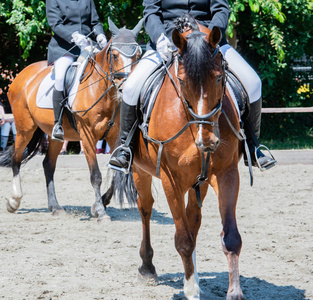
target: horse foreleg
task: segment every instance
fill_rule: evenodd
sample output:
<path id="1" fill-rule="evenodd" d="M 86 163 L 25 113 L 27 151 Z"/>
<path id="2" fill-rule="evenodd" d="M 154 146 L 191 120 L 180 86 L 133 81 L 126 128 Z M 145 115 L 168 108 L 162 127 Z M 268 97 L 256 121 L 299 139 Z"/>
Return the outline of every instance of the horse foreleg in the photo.
<path id="1" fill-rule="evenodd" d="M 91 146 L 89 142 L 86 144 L 83 139 L 83 143 L 84 151 L 87 161 L 90 172 L 90 177 L 91 185 L 93 186 L 95 194 L 95 202 L 92 206 L 91 208 L 91 212 L 94 217 L 97 217 L 97 221 L 100 222 L 106 220 L 110 220 L 110 218 L 107 214 L 102 201 L 101 193 L 100 189 L 102 181 L 102 177 L 98 164 L 96 156 L 96 149 L 95 142 L 93 146 L 92 144 Z"/>
<path id="2" fill-rule="evenodd" d="M 49 144 L 47 152 L 45 157 L 43 161 L 43 166 L 45 175 L 47 192 L 48 202 L 48 208 L 52 213 L 52 215 L 56 216 L 63 215 L 65 212 L 64 208 L 61 206 L 59 204 L 56 197 L 54 182 L 54 175 L 56 164 L 57 159 L 59 154 L 62 147 L 62 143 L 54 141 L 49 137 Z"/>
<path id="3" fill-rule="evenodd" d="M 221 234 L 222 249 L 227 258 L 229 269 L 229 286 L 227 294 L 227 300 L 243 299 L 243 294 L 240 286 L 239 273 L 239 257 L 242 245 L 242 241 L 237 227 L 236 216 L 236 207 L 239 190 L 239 178 L 238 169 L 235 168 L 228 171 L 219 176 L 217 174 L 215 183 L 212 185 L 218 196 L 220 213 L 221 215 L 223 227 Z"/>
<path id="4" fill-rule="evenodd" d="M 175 246 L 177 251 L 180 255 L 182 259 L 184 267 L 185 272 L 184 285 L 184 293 L 187 299 L 200 299 L 200 289 L 199 284 L 197 281 L 197 275 L 195 274 L 195 270 L 193 260 L 193 253 L 195 249 L 196 241 L 196 233 L 198 230 L 191 230 L 185 208 L 184 194 L 173 178 L 164 177 L 162 180 L 163 187 L 166 195 L 169 206 L 170 207 L 175 224 L 176 229 L 175 236 Z"/>
<path id="5" fill-rule="evenodd" d="M 151 190 L 152 176 L 140 170 L 139 169 L 140 174 L 134 171 L 134 179 L 136 188 L 139 196 L 137 201 L 138 207 L 139 212 L 141 216 L 142 222 L 143 237 L 140 249 L 140 254 L 142 261 L 142 265 L 138 269 L 139 273 L 138 275 L 138 279 L 146 284 L 152 285 L 157 284 L 158 280 L 156 271 L 154 266 L 152 262 L 153 254 L 153 250 L 151 245 L 150 232 L 150 221 L 154 200 L 152 196 Z"/>
<path id="6" fill-rule="evenodd" d="M 191 233 L 194 238 L 195 242 L 196 241 L 199 229 L 200 229 L 202 216 L 201 213 L 201 208 L 198 203 L 197 200 L 196 194 L 194 189 L 190 189 L 188 193 L 188 202 L 186 210 L 186 212 Z M 197 284 L 199 285 L 199 277 L 197 272 L 196 261 L 196 248 L 195 248 L 192 255 L 193 262 L 194 268 L 194 276 Z M 208 186 L 207 184 L 200 185 L 200 189 L 201 203 L 205 197 L 207 192 Z M 185 278 L 185 283 L 187 283 L 186 279 Z"/>

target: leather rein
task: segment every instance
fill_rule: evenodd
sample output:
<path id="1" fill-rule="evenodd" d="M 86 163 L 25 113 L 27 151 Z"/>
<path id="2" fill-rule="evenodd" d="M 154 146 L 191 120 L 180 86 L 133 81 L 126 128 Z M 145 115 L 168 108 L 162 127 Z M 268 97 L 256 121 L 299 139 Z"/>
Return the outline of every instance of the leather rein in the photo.
<path id="1" fill-rule="evenodd" d="M 75 111 L 71 109 L 69 110 L 74 114 L 76 114 L 82 117 L 103 99 L 110 90 L 114 87 L 117 92 L 124 83 L 128 77 L 129 73 L 120 71 L 138 62 L 136 61 L 120 69 L 115 70 L 113 62 L 113 50 L 117 50 L 121 55 L 125 54 L 116 47 L 114 42 L 112 42 L 107 49 L 106 54 L 109 59 L 109 73 L 104 70 L 100 65 L 94 58 L 92 50 L 89 55 L 89 59 L 91 63 L 90 69 L 80 78 L 80 83 L 91 74 L 91 70 L 96 70 L 101 77 L 100 79 L 96 81 L 84 88 L 84 89 L 103 80 L 107 80 L 111 82 L 110 86 L 106 89 L 96 101 L 88 108 L 84 110 Z M 120 106 L 120 102 L 114 101 L 114 106 L 111 118 L 107 123 L 107 128 L 102 137 L 101 140 L 106 138 L 110 130 L 113 126 L 119 110 Z M 123 78 L 123 80 L 118 85 L 115 81 L 115 79 L 120 79 Z M 141 49 L 138 43 L 134 42 L 133 44 Z M 132 56 L 136 55 L 137 51 L 132 55 Z"/>

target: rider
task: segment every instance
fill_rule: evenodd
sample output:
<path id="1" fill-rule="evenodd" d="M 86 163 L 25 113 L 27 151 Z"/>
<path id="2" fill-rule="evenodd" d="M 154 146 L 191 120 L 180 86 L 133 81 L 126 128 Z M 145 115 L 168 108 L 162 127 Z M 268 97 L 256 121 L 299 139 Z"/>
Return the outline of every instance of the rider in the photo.
<path id="1" fill-rule="evenodd" d="M 135 69 L 128 78 L 124 86 L 123 99 L 121 107 L 120 137 L 122 145 L 125 144 L 126 139 L 136 119 L 136 106 L 139 96 L 141 88 L 148 77 L 162 62 L 162 60 L 166 61 L 171 58 L 170 45 L 172 45 L 171 40 L 171 34 L 174 28 L 174 21 L 184 13 L 191 13 L 199 23 L 211 29 L 215 26 L 219 27 L 223 35 L 226 29 L 230 12 L 227 0 L 196 0 L 191 2 L 187 1 L 165 0 L 143 0 L 144 12 L 145 28 L 150 38 L 150 40 L 147 46 L 147 51 Z M 261 168 L 268 169 L 276 164 L 276 160 L 269 156 L 264 155 L 258 148 L 259 144 L 257 139 L 260 132 L 261 110 L 262 103 L 261 96 L 261 81 L 257 74 L 248 64 L 231 46 L 227 44 L 225 37 L 220 41 L 221 50 L 228 63 L 229 68 L 237 75 L 247 91 L 251 105 L 250 106 L 250 113 L 248 117 L 244 122 L 244 126 L 252 162 L 253 166 L 258 166 L 257 159 Z M 121 169 L 127 169 L 130 162 L 130 151 L 133 153 L 134 145 L 135 141 L 132 139 L 129 146 L 130 150 L 123 146 L 118 149 L 117 155 L 112 155 L 109 164 Z M 256 156 L 254 150 L 257 149 Z"/>
<path id="2" fill-rule="evenodd" d="M 64 97 L 63 93 L 64 87 L 64 79 L 66 71 L 72 63 L 89 44 L 86 36 L 93 32 L 100 47 L 102 48 L 106 46 L 107 42 L 103 29 L 103 26 L 100 22 L 93 0 L 46 0 L 46 12 L 49 25 L 54 33 L 48 47 L 48 65 L 54 64 L 55 74 L 55 83 L 53 91 L 53 107 L 55 119 L 55 123 L 51 137 L 54 140 L 64 142 L 64 133 L 61 122 L 62 118 L 62 104 Z"/>

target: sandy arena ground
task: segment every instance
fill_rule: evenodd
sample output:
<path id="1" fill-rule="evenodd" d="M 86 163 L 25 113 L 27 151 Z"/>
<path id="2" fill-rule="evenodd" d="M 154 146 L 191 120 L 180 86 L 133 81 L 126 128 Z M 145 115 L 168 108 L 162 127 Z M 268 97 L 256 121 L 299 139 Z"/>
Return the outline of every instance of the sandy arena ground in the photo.
<path id="1" fill-rule="evenodd" d="M 155 205 L 151 223 L 152 243 L 154 250 L 154 264 L 159 276 L 159 284 L 155 286 L 143 286 L 137 282 L 137 269 L 140 263 L 139 250 L 141 239 L 141 222 L 137 208 L 120 208 L 116 201 L 110 205 L 107 211 L 113 221 L 99 223 L 90 215 L 90 206 L 94 201 L 94 193 L 89 180 L 89 174 L 84 156 L 73 155 L 59 157 L 56 175 L 56 187 L 59 203 L 65 207 L 67 214 L 61 218 L 53 217 L 48 210 L 44 176 L 41 164 L 43 157 L 37 156 L 22 168 L 21 172 L 24 195 L 20 208 L 14 215 L 6 212 L 6 200 L 11 194 L 12 171 L 0 167 L 0 299 L 141 299 L 183 299 L 183 268 L 181 260 L 175 249 L 173 238 L 175 229 L 159 180 L 154 181 Z M 255 169 L 254 175 L 255 185 L 250 188 L 248 169 L 240 164 L 241 186 L 237 211 L 238 226 L 243 240 L 243 247 L 240 259 L 241 286 L 246 299 L 289 299 L 293 300 L 313 299 L 313 166 L 313 151 L 278 151 L 274 154 L 280 163 L 275 168 L 263 173 Z M 216 197 L 210 187 L 203 208 L 203 221 L 198 238 L 197 251 L 197 265 L 203 294 L 201 299 L 225 299 L 228 286 L 228 269 L 226 259 L 221 249 L 220 238 L 221 226 Z M 103 176 L 107 174 L 108 155 L 98 155 Z M 102 191 L 106 189 L 107 181 L 104 177 Z"/>

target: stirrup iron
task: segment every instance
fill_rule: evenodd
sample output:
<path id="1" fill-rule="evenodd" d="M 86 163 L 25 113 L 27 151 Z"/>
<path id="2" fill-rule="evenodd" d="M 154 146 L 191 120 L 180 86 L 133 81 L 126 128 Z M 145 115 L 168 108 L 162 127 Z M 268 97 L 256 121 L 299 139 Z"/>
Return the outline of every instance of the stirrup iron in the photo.
<path id="1" fill-rule="evenodd" d="M 130 158 L 128 168 L 121 168 L 114 165 L 110 164 L 110 160 L 107 166 L 114 170 L 116 170 L 124 173 L 127 174 L 129 173 L 131 168 L 133 159 L 133 155 L 131 150 L 130 147 L 126 147 L 124 144 L 119 146 L 112 152 L 110 159 L 111 160 L 112 158 L 117 156 L 120 149 L 122 149 L 130 154 Z"/>
<path id="2" fill-rule="evenodd" d="M 269 169 L 273 167 L 277 164 L 277 161 L 272 154 L 268 148 L 264 145 L 261 144 L 257 147 L 255 147 L 255 154 L 254 152 L 255 156 L 256 162 L 258 166 L 258 168 L 262 171 L 264 171 Z M 261 166 L 259 162 L 259 159 L 257 157 L 257 152 L 260 148 L 264 148 L 269 154 L 273 160 L 273 162 L 268 165 L 264 167 Z"/>

